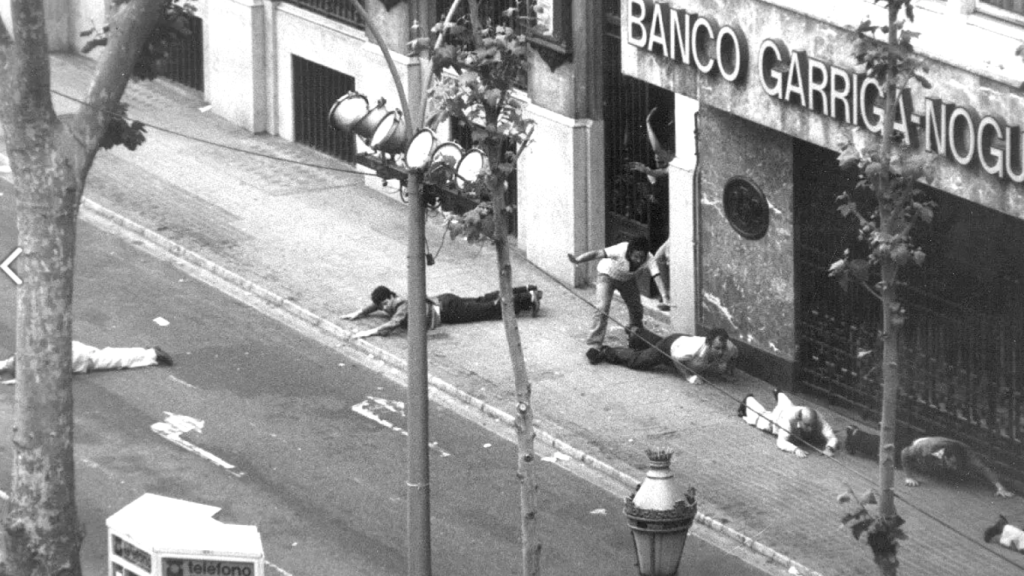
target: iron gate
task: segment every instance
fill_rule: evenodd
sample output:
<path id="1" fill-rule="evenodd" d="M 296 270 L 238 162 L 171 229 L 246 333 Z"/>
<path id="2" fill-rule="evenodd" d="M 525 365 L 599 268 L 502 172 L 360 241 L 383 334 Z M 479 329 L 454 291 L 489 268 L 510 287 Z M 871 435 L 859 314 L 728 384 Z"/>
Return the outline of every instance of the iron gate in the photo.
<path id="1" fill-rule="evenodd" d="M 203 23 L 202 19 L 191 14 L 186 14 L 182 17 L 189 32 L 187 37 L 169 47 L 168 58 L 161 63 L 161 76 L 201 92 L 204 91 L 203 42 Z"/>
<path id="2" fill-rule="evenodd" d="M 1024 479 L 1024 267 L 1014 254 L 998 254 L 998 245 L 1019 246 L 1024 239 L 1024 224 L 943 192 L 931 190 L 939 206 L 933 224 L 916 238 L 929 256 L 924 266 L 901 269 L 900 299 L 907 311 L 899 342 L 900 380 L 898 419 L 902 430 L 910 436 L 941 435 L 958 439 L 987 452 L 1002 475 Z M 852 286 L 846 292 L 828 274 L 828 268 L 852 243 L 856 230 L 852 223 L 844 223 L 836 210 L 835 196 L 853 185 L 852 177 L 836 170 L 836 153 L 797 140 L 794 148 L 797 289 L 798 385 L 837 405 L 855 410 L 866 422 L 877 422 L 880 416 L 881 380 L 880 303 L 863 288 Z M 979 277 L 977 270 L 992 270 L 991 277 Z M 981 239 L 998 233 L 998 241 Z M 983 263 L 971 270 L 969 260 Z M 961 236 L 974 238 L 970 243 L 960 240 Z"/>
<path id="3" fill-rule="evenodd" d="M 667 240 L 669 234 L 668 177 L 658 177 L 652 182 L 646 175 L 630 168 L 634 162 L 650 168 L 659 167 L 647 133 L 646 118 L 653 111 L 651 123 L 659 141 L 666 149 L 674 148 L 674 93 L 622 74 L 619 23 L 619 2 L 605 0 L 605 42 L 604 81 L 606 232 L 606 244 L 610 245 L 635 237 L 647 237 L 653 250 Z M 645 292 L 655 292 L 655 287 L 647 286 Z"/>
<path id="4" fill-rule="evenodd" d="M 355 89 L 355 78 L 294 55 L 292 59 L 293 99 L 293 109 L 295 141 L 309 146 L 348 162 L 354 162 L 356 154 L 355 137 L 352 133 L 335 130 L 329 125 L 328 118 L 330 108 L 338 98 Z"/>

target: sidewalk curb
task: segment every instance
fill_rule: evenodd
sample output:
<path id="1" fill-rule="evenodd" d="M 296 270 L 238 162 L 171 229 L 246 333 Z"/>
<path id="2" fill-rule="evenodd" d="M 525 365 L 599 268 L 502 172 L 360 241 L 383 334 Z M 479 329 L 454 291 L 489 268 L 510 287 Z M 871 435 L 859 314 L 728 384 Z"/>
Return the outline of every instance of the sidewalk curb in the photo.
<path id="1" fill-rule="evenodd" d="M 351 339 L 351 332 L 322 317 L 181 245 L 168 238 L 108 209 L 88 198 L 83 198 L 81 208 L 88 213 L 150 242 L 166 252 L 210 273 L 222 280 L 263 301 L 285 311 L 300 321 L 331 335 L 383 362 L 393 369 L 405 372 L 407 361 L 362 339 Z M 823 576 L 798 562 L 698 511 L 695 520 L 706 527 L 724 535 L 771 561 L 783 566 L 793 573 L 805 576 Z M 631 476 L 537 427 L 535 436 L 544 443 L 633 490 L 639 485 L 639 481 Z M 428 384 L 439 391 L 511 427 L 516 423 L 514 416 L 477 398 L 455 386 L 435 376 L 428 375 Z"/>

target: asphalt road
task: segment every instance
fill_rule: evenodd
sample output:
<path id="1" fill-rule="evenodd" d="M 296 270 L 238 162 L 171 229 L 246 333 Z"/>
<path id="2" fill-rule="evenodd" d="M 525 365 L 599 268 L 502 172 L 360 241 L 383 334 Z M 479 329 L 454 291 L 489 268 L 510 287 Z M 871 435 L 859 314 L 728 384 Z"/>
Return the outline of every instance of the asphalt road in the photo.
<path id="1" fill-rule="evenodd" d="M 146 491 L 219 507 L 219 521 L 259 526 L 270 575 L 405 575 L 406 437 L 402 434 L 404 389 L 386 376 L 323 342 L 305 335 L 195 279 L 168 260 L 157 259 L 123 239 L 84 223 L 80 224 L 75 299 L 75 339 L 98 346 L 161 346 L 174 357 L 175 366 L 81 375 L 75 378 L 77 490 L 79 511 L 87 532 L 82 555 L 86 575 L 106 573 L 106 518 Z M 449 576 L 520 573 L 518 492 L 514 445 L 492 431 L 437 405 L 431 408 L 433 573 Z M 543 571 L 548 574 L 620 575 L 635 573 L 633 546 L 621 512 L 621 497 L 565 470 L 561 463 L 544 460 L 539 467 Z M 692 574 L 763 574 L 740 558 L 691 536 L 683 563 Z M 182 437 L 213 457 L 205 458 L 169 442 L 150 429 L 170 414 L 202 420 L 203 428 Z M 0 275 L 0 355 L 14 352 L 14 283 Z M 0 180 L 0 258 L 16 247 L 13 189 Z M 13 385 L 0 387 L 0 429 L 9 429 L 13 405 Z M 0 440 L 0 488 L 8 491 L 11 460 L 9 440 Z"/>

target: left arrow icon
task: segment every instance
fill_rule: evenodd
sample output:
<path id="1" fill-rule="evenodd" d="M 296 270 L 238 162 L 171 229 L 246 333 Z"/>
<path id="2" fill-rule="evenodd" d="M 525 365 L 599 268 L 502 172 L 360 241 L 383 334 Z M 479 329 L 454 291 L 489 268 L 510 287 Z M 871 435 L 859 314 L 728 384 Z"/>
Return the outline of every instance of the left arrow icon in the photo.
<path id="1" fill-rule="evenodd" d="M 20 285 L 24 282 L 20 278 L 10 267 L 13 262 L 23 251 L 19 246 L 0 264 L 0 268 L 6 275 L 12 279 L 16 285 Z"/>

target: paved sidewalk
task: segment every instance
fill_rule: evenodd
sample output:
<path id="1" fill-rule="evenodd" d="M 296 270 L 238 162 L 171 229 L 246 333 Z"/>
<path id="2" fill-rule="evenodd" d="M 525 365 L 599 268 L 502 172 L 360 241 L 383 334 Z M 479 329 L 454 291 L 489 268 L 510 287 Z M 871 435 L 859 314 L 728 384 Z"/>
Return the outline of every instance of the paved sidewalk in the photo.
<path id="1" fill-rule="evenodd" d="M 406 204 L 370 188 L 346 164 L 275 137 L 249 133 L 205 112 L 198 95 L 162 82 L 133 84 L 126 95 L 130 117 L 148 123 L 147 142 L 134 153 L 123 149 L 100 153 L 90 176 L 85 197 L 103 208 L 89 209 L 97 214 L 115 213 L 201 262 L 267 298 L 284 297 L 287 307 L 309 321 L 343 331 L 370 327 L 375 321 L 345 322 L 339 317 L 366 304 L 371 287 L 383 283 L 405 292 Z M 847 575 L 877 575 L 867 547 L 839 526 L 842 509 L 835 497 L 849 485 L 859 493 L 871 486 L 876 475 L 874 463 L 841 453 L 831 460 L 818 455 L 801 460 L 776 450 L 773 439 L 744 424 L 736 415 L 737 401 L 749 392 L 771 406 L 770 386 L 742 373 L 737 382 L 689 382 L 669 373 L 640 373 L 613 366 L 587 364 L 582 352 L 591 314 L 592 290 L 561 286 L 519 255 L 513 255 L 515 284 L 535 283 L 545 291 L 540 318 L 521 317 L 520 325 L 541 437 L 602 470 L 625 480 L 641 478 L 646 465 L 645 446 L 667 446 L 675 449 L 674 470 L 682 482 L 696 487 L 705 523 L 694 530 L 716 529 L 797 571 Z M 898 510 L 907 520 L 909 539 L 901 547 L 902 574 L 1017 574 L 1024 558 L 982 541 L 981 532 L 1000 514 L 1024 524 L 1024 499 L 998 500 L 985 484 L 957 489 L 934 482 L 915 489 L 898 488 Z M 515 400 L 506 345 L 500 322 L 442 327 L 429 336 L 430 369 L 436 384 L 468 395 L 481 405 L 512 414 Z M 428 221 L 427 241 L 438 262 L 427 269 L 428 293 L 454 292 L 473 296 L 494 289 L 497 277 L 493 250 L 442 239 L 441 225 Z M 91 76 L 91 62 L 78 56 L 60 55 L 53 59 L 53 90 L 76 98 L 84 94 Z M 385 357 L 404 359 L 404 337 L 374 338 L 363 345 Z M 850 420 L 823 407 L 827 420 L 840 431 Z M 73 111 L 73 103 L 55 95 L 59 113 Z M 624 307 L 617 303 L 612 316 L 626 318 Z M 611 329 L 611 338 L 622 340 L 621 329 Z"/>

